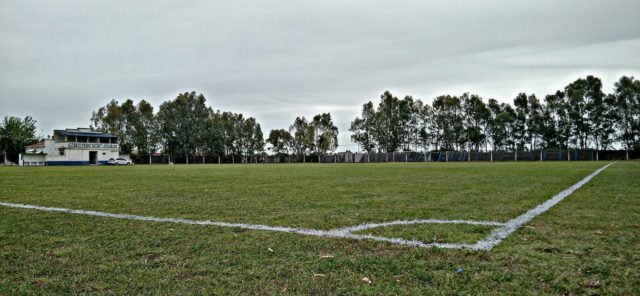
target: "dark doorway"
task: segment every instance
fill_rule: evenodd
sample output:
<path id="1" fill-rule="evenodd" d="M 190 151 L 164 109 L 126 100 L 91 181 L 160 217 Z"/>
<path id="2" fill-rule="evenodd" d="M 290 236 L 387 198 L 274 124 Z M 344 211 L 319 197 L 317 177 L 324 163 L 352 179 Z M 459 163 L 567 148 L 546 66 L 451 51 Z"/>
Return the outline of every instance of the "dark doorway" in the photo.
<path id="1" fill-rule="evenodd" d="M 97 151 L 90 151 L 89 154 L 89 164 L 97 164 Z"/>

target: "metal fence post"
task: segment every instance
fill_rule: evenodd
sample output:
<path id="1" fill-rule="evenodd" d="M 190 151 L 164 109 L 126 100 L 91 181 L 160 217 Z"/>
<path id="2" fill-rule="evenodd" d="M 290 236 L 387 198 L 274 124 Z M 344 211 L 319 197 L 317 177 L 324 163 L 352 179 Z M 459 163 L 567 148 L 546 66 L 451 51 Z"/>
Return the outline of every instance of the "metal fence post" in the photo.
<path id="1" fill-rule="evenodd" d="M 539 158 L 541 162 L 542 160 L 543 162 L 543 150 L 540 150 Z"/>

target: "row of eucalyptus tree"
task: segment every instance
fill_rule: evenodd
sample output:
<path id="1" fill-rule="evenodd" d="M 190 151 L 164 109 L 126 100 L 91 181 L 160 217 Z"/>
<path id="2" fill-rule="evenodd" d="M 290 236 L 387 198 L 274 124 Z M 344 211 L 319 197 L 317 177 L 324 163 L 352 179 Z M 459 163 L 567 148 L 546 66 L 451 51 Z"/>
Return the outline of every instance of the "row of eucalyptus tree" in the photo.
<path id="1" fill-rule="evenodd" d="M 464 149 L 483 150 L 506 150 L 567 149 L 610 149 L 617 143 L 625 149 L 640 149 L 640 81 L 623 75 L 615 84 L 614 93 L 604 94 L 601 80 L 593 75 L 576 80 L 560 90 L 539 99 L 535 94 L 520 93 L 513 99 L 513 105 L 492 99 L 485 100 L 477 95 L 466 93 L 460 96 L 443 95 L 435 98 L 430 105 L 409 96 L 399 99 L 387 91 L 381 95 L 377 108 L 370 100 L 364 104 L 360 115 L 351 122 L 352 140 L 360 145 L 363 151 L 391 152 L 401 150 L 460 150 Z"/>
<path id="2" fill-rule="evenodd" d="M 141 156 L 146 157 L 151 161 L 151 154 L 156 151 L 162 151 L 169 156 L 169 161 L 182 160 L 189 164 L 190 158 L 193 162 L 198 154 L 204 162 L 204 157 L 214 157 L 235 162 L 237 158 L 241 161 L 247 162 L 248 158 L 263 152 L 264 148 L 263 134 L 260 126 L 253 117 L 246 117 L 242 114 L 218 111 L 206 106 L 206 99 L 203 95 L 192 92 L 186 92 L 178 95 L 175 99 L 163 102 L 155 113 L 152 105 L 143 99 L 136 104 L 130 99 L 120 104 L 115 99 L 94 111 L 91 117 L 92 129 L 111 133 L 118 136 L 120 140 L 120 148 L 122 153 L 131 153 L 135 147 Z"/>
<path id="3" fill-rule="evenodd" d="M 294 154 L 304 162 L 307 156 L 313 153 L 320 154 L 334 151 L 338 146 L 338 128 L 334 124 L 330 113 L 323 113 L 314 116 L 310 122 L 304 116 L 296 118 L 290 126 L 288 130 L 282 129 L 271 130 L 266 141 L 271 145 L 271 150 L 277 155 L 285 155 Z"/>

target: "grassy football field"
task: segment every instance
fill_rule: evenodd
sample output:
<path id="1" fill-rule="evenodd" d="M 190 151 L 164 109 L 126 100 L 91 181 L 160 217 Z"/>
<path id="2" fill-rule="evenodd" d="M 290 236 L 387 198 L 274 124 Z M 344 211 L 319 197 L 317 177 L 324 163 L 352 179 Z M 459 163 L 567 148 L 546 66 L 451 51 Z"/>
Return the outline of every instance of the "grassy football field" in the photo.
<path id="1" fill-rule="evenodd" d="M 615 163 L 553 208 L 532 220 L 490 251 L 411 247 L 378 241 L 320 237 L 297 234 L 226 227 L 128 220 L 0 206 L 0 294 L 94 293 L 131 294 L 480 294 L 492 293 L 527 294 L 640 294 L 640 161 Z M 177 218 L 324 230 L 398 220 L 427 219 L 490 221 L 505 222 L 528 211 L 607 164 L 603 162 L 522 162 L 514 163 L 440 163 L 215 165 L 51 167 L 0 167 L 0 202 L 169 218 Z M 496 228 L 488 225 L 418 224 L 389 226 L 362 230 L 359 234 L 441 243 L 475 243 Z"/>

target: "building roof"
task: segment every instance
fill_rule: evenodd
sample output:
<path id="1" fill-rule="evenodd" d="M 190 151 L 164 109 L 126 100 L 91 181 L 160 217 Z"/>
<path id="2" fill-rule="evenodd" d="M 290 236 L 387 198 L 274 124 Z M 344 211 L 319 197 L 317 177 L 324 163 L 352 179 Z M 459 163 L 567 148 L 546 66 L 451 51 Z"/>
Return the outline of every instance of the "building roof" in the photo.
<path id="1" fill-rule="evenodd" d="M 78 136 L 87 137 L 108 138 L 112 138 L 117 139 L 117 136 L 107 133 L 97 132 L 93 131 L 89 131 L 67 130 L 54 130 L 54 133 L 63 136 Z"/>
<path id="2" fill-rule="evenodd" d="M 40 142 L 25 146 L 25 149 L 31 149 L 44 148 L 45 146 L 45 142 L 43 141 L 44 142 Z"/>
<path id="3" fill-rule="evenodd" d="M 38 142 L 40 143 L 36 143 L 29 145 L 25 146 L 25 154 L 39 154 L 46 155 L 46 153 L 44 153 L 45 143 L 46 142 Z"/>

